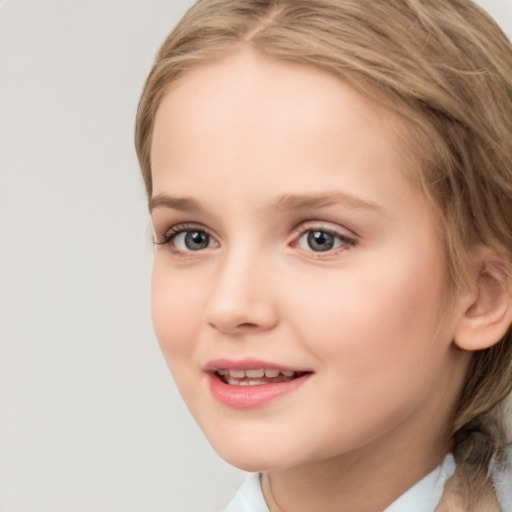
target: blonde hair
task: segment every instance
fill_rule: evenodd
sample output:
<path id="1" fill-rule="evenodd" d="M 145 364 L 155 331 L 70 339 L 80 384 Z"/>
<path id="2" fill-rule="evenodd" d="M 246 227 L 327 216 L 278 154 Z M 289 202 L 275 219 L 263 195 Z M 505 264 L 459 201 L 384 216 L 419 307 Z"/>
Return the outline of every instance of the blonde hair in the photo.
<path id="1" fill-rule="evenodd" d="M 497 24 L 480 8 L 470 0 L 199 0 L 189 11 L 163 44 L 146 82 L 139 106 L 136 124 L 136 148 L 148 195 L 152 194 L 150 149 L 154 119 L 161 100 L 171 84 L 194 66 L 246 45 L 271 58 L 311 65 L 331 72 L 361 92 L 391 109 L 403 118 L 408 129 L 407 137 L 412 156 L 416 159 L 416 178 L 441 214 L 448 263 L 456 290 L 464 289 L 466 281 L 466 257 L 470 248 L 479 243 L 494 248 L 510 265 L 504 270 L 510 274 L 512 257 L 512 46 Z M 456 453 L 459 466 L 468 468 L 478 481 L 486 482 L 491 461 L 500 456 L 504 435 L 496 407 L 512 388 L 512 334 L 509 330 L 505 337 L 491 348 L 474 353 L 454 421 L 454 432 L 459 443 Z"/>

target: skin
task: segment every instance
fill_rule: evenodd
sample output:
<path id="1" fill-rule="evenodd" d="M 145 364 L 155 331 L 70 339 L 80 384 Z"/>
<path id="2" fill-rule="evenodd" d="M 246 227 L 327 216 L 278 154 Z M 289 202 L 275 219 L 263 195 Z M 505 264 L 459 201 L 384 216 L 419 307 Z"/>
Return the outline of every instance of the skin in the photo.
<path id="1" fill-rule="evenodd" d="M 152 288 L 152 309 L 155 331 L 167 363 L 190 410 L 216 451 L 227 461 L 247 471 L 264 471 L 263 490 L 271 510 L 320 510 L 381 511 L 439 463 L 450 448 L 449 426 L 469 356 L 451 341 L 467 306 L 462 300 L 447 310 L 448 282 L 437 217 L 422 193 L 408 180 L 401 124 L 391 113 L 365 99 L 339 79 L 315 68 L 269 60 L 246 49 L 191 70 L 170 88 L 157 111 L 151 153 L 154 190 L 151 205 L 156 241 L 163 241 L 172 229 L 204 230 L 211 238 L 207 248 L 189 251 L 182 234 L 156 247 Z M 204 365 L 216 358 L 235 360 L 251 358 L 312 372 L 309 378 L 294 391 L 255 409 L 234 409 L 217 401 L 211 394 Z M 326 252 L 314 251 L 307 241 L 308 229 L 335 232 L 338 246 Z M 287 195 L 337 195 L 329 204 L 282 200 Z M 187 204 L 167 197 L 194 199 L 197 208 L 183 209 Z"/>

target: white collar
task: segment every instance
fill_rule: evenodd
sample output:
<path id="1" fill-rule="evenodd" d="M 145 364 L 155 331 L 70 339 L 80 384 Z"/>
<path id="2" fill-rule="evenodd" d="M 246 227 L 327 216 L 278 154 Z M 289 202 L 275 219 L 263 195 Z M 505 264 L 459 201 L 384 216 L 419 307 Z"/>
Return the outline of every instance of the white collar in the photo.
<path id="1" fill-rule="evenodd" d="M 430 473 L 420 480 L 388 507 L 383 512 L 431 512 L 435 510 L 442 496 L 445 484 L 449 478 L 453 475 L 456 465 L 452 454 L 448 454 L 441 465 L 440 465 Z"/>
<path id="2" fill-rule="evenodd" d="M 245 481 L 228 505 L 224 512 L 270 512 L 264 498 L 260 483 L 260 473 L 253 473 L 248 475 Z"/>
<path id="3" fill-rule="evenodd" d="M 455 463 L 452 455 L 448 454 L 441 465 L 418 482 L 387 508 L 383 512 L 432 512 L 437 505 L 441 497 L 446 482 L 452 475 L 455 469 Z M 255 473 L 249 475 L 224 512 L 269 512 L 269 510 L 262 493 L 259 474 Z"/>

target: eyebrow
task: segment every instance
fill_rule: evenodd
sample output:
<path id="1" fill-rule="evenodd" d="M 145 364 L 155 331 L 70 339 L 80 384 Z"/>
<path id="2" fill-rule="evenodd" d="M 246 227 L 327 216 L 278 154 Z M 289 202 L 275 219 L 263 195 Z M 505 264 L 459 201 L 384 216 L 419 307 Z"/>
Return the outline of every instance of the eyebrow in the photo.
<path id="1" fill-rule="evenodd" d="M 371 210 L 378 212 L 382 212 L 382 208 L 376 204 L 365 200 L 356 196 L 340 192 L 335 193 L 312 195 L 301 195 L 287 194 L 280 197 L 272 206 L 278 210 L 296 210 L 321 208 L 331 206 L 339 203 L 343 203 L 353 208 Z"/>
<path id="2" fill-rule="evenodd" d="M 382 208 L 376 204 L 362 199 L 356 196 L 340 192 L 326 194 L 310 195 L 285 194 L 281 196 L 272 204 L 272 208 L 280 211 L 312 209 L 326 207 L 341 203 L 343 203 L 353 208 L 370 210 L 378 212 L 382 212 Z M 150 213 L 157 208 L 165 208 L 188 212 L 198 211 L 202 209 L 199 202 L 191 198 L 185 197 L 172 197 L 165 194 L 159 194 L 149 199 L 148 204 Z"/>
<path id="3" fill-rule="evenodd" d="M 165 194 L 159 194 L 155 196 L 150 198 L 148 202 L 148 207 L 150 212 L 157 208 L 167 208 L 187 212 L 200 210 L 201 208 L 199 204 L 196 200 L 190 198 L 184 197 L 172 197 Z"/>

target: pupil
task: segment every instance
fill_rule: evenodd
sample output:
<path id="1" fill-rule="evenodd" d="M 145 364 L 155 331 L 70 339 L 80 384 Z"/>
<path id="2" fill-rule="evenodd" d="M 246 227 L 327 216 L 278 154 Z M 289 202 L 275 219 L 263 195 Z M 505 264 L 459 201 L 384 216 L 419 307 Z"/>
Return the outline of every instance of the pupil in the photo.
<path id="1" fill-rule="evenodd" d="M 188 249 L 193 251 L 203 249 L 209 246 L 209 237 L 206 233 L 198 231 L 190 231 L 185 236 L 185 244 Z"/>
<path id="2" fill-rule="evenodd" d="M 334 238 L 331 234 L 321 231 L 313 231 L 308 234 L 308 244 L 312 250 L 317 251 L 327 251 L 331 249 L 334 245 Z"/>

